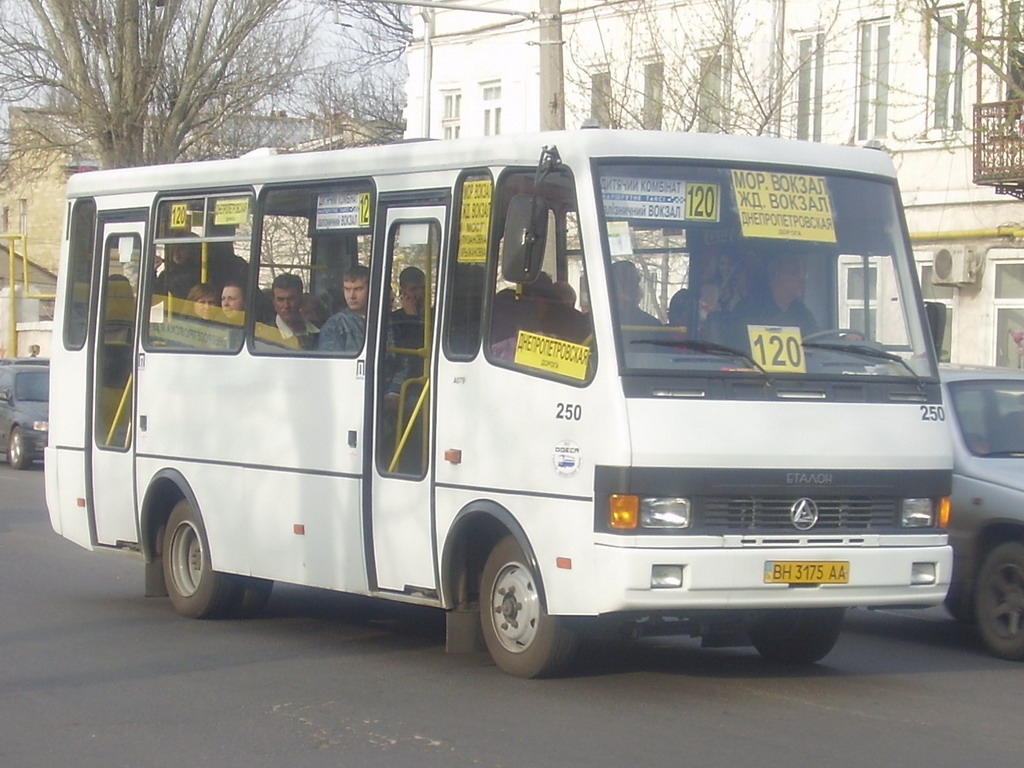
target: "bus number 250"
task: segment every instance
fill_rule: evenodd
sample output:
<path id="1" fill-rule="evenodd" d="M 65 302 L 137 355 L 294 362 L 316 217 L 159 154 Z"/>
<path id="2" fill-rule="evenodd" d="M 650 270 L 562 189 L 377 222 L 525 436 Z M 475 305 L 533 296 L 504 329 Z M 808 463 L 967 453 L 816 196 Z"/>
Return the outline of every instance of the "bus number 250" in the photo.
<path id="1" fill-rule="evenodd" d="M 570 421 L 580 421 L 582 418 L 582 408 L 579 404 L 563 403 L 558 403 L 556 407 L 556 419 Z"/>

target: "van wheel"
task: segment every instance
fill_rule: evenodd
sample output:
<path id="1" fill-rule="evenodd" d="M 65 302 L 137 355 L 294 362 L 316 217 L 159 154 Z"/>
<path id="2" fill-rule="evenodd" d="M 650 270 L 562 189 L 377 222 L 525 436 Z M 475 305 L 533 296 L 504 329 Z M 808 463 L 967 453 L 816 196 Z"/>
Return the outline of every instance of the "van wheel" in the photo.
<path id="1" fill-rule="evenodd" d="M 9 436 L 7 451 L 7 456 L 8 462 L 13 469 L 18 470 L 26 469 L 32 462 L 26 456 L 24 436 L 18 427 L 13 427 Z"/>
<path id="2" fill-rule="evenodd" d="M 984 559 L 978 573 L 975 590 L 975 615 L 977 626 L 984 644 L 993 655 L 1003 659 L 1024 660 L 1024 545 L 1017 542 L 1008 542 L 995 547 Z"/>
<path id="3" fill-rule="evenodd" d="M 208 543 L 198 517 L 187 500 L 181 500 L 174 507 L 167 522 L 163 537 L 163 568 L 168 595 L 175 608 L 181 615 L 192 618 L 216 618 L 222 616 L 235 600 L 239 589 L 238 583 L 230 575 L 217 572 L 212 569 Z"/>
<path id="4" fill-rule="evenodd" d="M 555 676 L 565 670 L 574 656 L 577 644 L 576 634 L 566 627 L 563 618 L 549 616 L 541 601 L 536 575 L 528 564 L 521 547 L 512 536 L 507 536 L 494 547 L 486 562 L 481 580 L 480 605 L 482 631 L 489 653 L 499 668 L 511 675 L 528 678 Z"/>
<path id="5" fill-rule="evenodd" d="M 770 661 L 795 664 L 810 664 L 821 660 L 832 650 L 840 635 L 846 610 L 840 608 L 823 609 L 797 609 L 764 611 L 749 629 L 751 643 L 763 658 Z"/>

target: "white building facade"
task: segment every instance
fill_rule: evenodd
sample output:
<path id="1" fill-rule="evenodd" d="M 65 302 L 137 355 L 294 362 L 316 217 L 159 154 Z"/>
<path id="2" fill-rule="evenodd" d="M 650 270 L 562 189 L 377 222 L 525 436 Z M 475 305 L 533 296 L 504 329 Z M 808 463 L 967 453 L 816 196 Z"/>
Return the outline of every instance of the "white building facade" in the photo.
<path id="1" fill-rule="evenodd" d="M 469 8 L 414 8 L 414 39 L 408 50 L 407 137 L 440 139 L 537 131 L 547 127 L 598 125 L 603 127 L 760 134 L 837 144 L 877 146 L 896 162 L 925 297 L 947 306 L 943 356 L 956 362 L 1024 367 L 1024 201 L 974 182 L 975 104 L 1016 101 L 1024 96 L 1024 43 L 1020 31 L 1021 2 L 942 3 L 935 0 L 810 2 L 802 0 L 484 0 Z M 1000 113 L 1021 139 L 1024 127 L 1012 105 Z M 1018 192 L 1023 177 L 1007 187 Z"/>

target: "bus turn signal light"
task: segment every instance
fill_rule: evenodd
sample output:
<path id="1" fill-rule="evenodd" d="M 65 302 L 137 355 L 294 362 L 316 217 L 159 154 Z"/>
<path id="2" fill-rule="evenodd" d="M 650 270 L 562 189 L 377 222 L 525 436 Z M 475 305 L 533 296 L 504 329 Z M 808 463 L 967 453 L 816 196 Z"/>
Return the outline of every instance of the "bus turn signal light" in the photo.
<path id="1" fill-rule="evenodd" d="M 611 494 L 609 498 L 609 526 L 614 529 L 624 530 L 637 528 L 639 515 L 639 497 L 634 495 L 616 494 Z"/>

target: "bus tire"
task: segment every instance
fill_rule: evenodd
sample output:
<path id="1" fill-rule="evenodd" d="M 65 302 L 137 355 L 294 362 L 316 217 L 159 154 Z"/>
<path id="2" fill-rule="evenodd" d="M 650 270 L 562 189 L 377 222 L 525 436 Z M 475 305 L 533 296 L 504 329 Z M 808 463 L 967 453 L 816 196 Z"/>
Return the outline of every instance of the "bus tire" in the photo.
<path id="1" fill-rule="evenodd" d="M 483 569 L 480 593 L 480 611 L 482 631 L 488 651 L 498 667 L 510 675 L 527 678 L 555 676 L 565 670 L 574 656 L 577 644 L 576 634 L 566 627 L 563 619 L 548 615 L 537 587 L 537 578 L 515 538 L 507 535 L 492 550 Z"/>
<path id="2" fill-rule="evenodd" d="M 974 601 L 976 624 L 983 643 L 991 654 L 999 658 L 1010 660 L 1024 660 L 1024 544 L 1011 541 L 998 545 L 984 558 L 976 579 Z"/>
<path id="3" fill-rule="evenodd" d="M 259 616 L 264 613 L 269 602 L 275 581 L 260 578 L 236 576 L 237 590 L 233 604 L 228 612 L 232 617 L 247 618 Z"/>
<path id="4" fill-rule="evenodd" d="M 749 629 L 749 636 L 753 646 L 763 658 L 769 661 L 791 664 L 810 664 L 821 660 L 832 650 L 841 633 L 846 609 L 838 608 L 768 610 L 760 614 Z"/>
<path id="5" fill-rule="evenodd" d="M 178 502 L 171 511 L 162 537 L 163 547 L 162 557 L 165 581 L 169 598 L 178 613 L 186 617 L 204 619 L 222 617 L 237 598 L 239 589 L 238 583 L 229 575 L 212 570 L 208 541 L 197 515 L 188 501 L 183 499 Z"/>
<path id="6" fill-rule="evenodd" d="M 27 456 L 24 437 L 21 431 L 18 427 L 13 427 L 9 435 L 7 450 L 7 459 L 10 466 L 16 470 L 22 470 L 28 468 L 32 462 Z"/>

